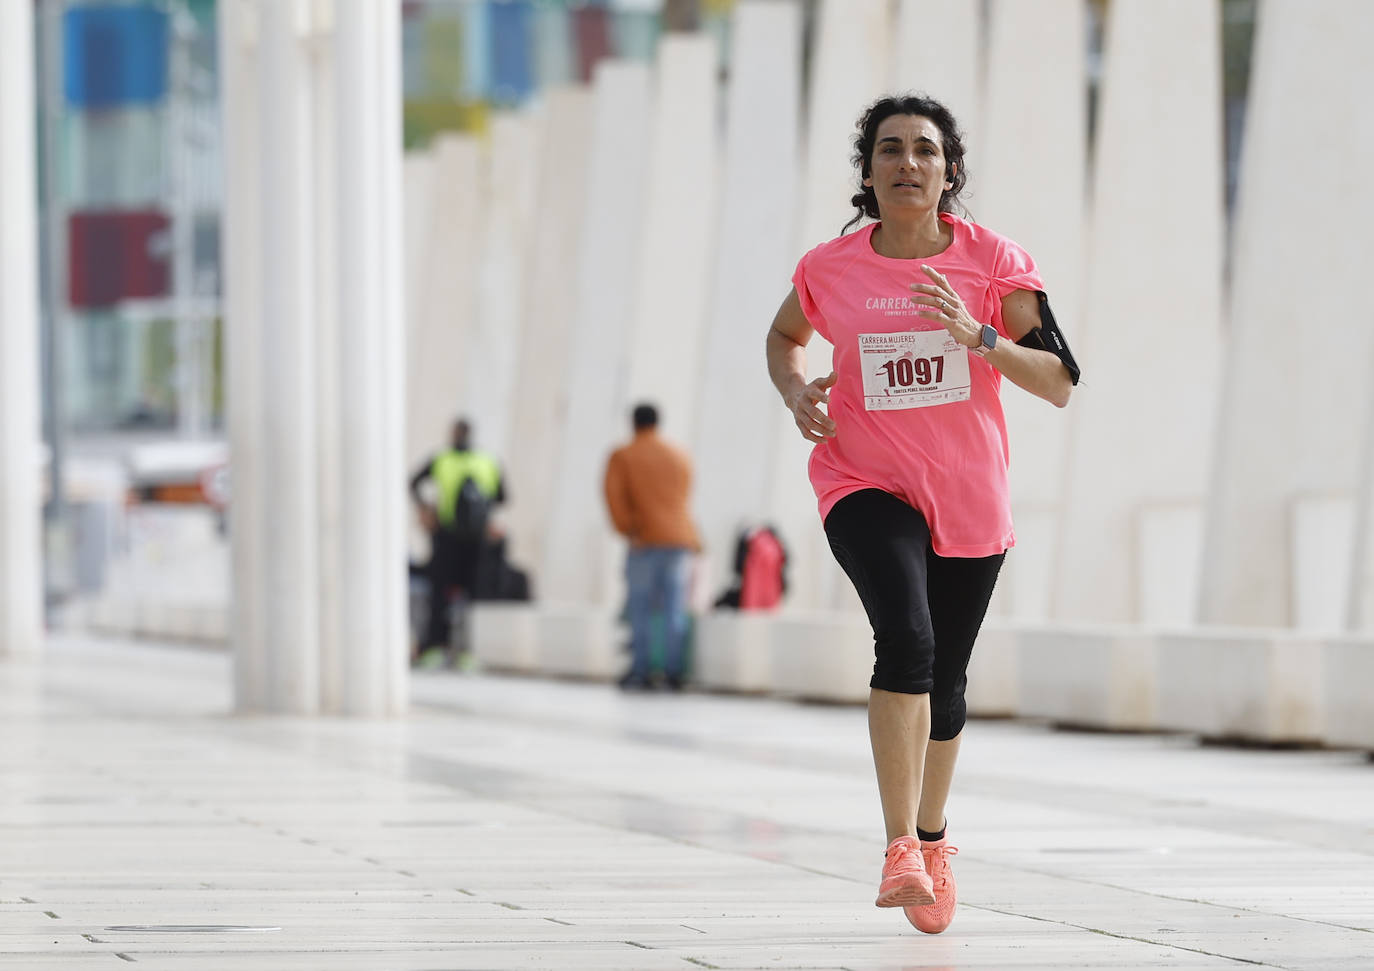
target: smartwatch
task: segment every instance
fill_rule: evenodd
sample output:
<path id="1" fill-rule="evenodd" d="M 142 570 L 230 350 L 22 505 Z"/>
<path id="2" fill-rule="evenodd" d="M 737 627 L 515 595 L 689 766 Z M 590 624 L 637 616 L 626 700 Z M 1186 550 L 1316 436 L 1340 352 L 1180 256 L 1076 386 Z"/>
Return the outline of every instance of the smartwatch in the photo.
<path id="1" fill-rule="evenodd" d="M 984 324 L 982 328 L 980 349 L 982 353 L 986 353 L 995 348 L 998 338 L 998 334 L 995 328 L 989 324 Z"/>

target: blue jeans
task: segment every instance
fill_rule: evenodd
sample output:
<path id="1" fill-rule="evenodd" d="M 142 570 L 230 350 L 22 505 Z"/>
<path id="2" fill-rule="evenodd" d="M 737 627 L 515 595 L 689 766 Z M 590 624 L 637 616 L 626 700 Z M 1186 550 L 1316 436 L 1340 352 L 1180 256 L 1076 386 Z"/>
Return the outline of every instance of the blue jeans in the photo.
<path id="1" fill-rule="evenodd" d="M 633 658 L 630 677 L 647 678 L 651 672 L 651 623 L 656 608 L 661 611 L 665 622 L 664 674 L 669 678 L 683 677 L 684 648 L 688 624 L 687 602 L 690 562 L 688 549 L 672 547 L 642 547 L 630 550 L 626 563 L 628 591 L 627 613 L 632 632 L 631 649 Z"/>

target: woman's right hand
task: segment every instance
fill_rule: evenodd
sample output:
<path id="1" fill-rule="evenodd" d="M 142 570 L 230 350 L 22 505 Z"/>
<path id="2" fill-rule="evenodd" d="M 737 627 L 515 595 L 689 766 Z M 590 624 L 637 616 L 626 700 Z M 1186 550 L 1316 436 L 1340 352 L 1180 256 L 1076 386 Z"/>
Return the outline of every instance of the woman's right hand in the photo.
<path id="1" fill-rule="evenodd" d="M 800 387 L 788 398 L 787 403 L 792 412 L 797 426 L 806 440 L 816 444 L 836 436 L 836 424 L 818 405 L 829 403 L 829 397 L 825 392 L 837 382 L 837 373 L 833 371 L 825 377 L 816 379 Z"/>

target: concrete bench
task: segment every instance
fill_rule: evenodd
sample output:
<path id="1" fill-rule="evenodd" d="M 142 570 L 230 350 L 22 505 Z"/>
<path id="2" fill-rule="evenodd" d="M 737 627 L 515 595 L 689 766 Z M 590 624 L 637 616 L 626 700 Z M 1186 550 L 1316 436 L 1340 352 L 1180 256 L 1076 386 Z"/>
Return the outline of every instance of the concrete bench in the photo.
<path id="1" fill-rule="evenodd" d="M 1323 738 L 1329 744 L 1354 746 L 1374 751 L 1374 701 L 1370 698 L 1374 690 L 1374 642 L 1368 639 L 1346 638 L 1332 638 L 1325 643 L 1326 661 L 1323 677 L 1324 715 Z"/>
<path id="2" fill-rule="evenodd" d="M 1284 631 L 1201 628 L 1183 631 L 1124 626 L 1023 626 L 990 618 L 979 638 L 969 669 L 968 705 L 971 715 L 1045 718 L 1066 725 L 1113 730 L 1179 731 L 1266 743 L 1319 743 L 1374 748 L 1374 707 L 1368 696 L 1374 681 L 1374 640 L 1310 637 Z M 697 617 L 696 684 L 708 690 L 755 692 L 834 703 L 866 703 L 873 661 L 871 632 L 863 616 L 837 611 L 762 613 L 714 610 Z M 621 647 L 625 636 L 608 609 L 576 606 L 482 605 L 474 610 L 473 646 L 485 664 L 538 674 L 611 680 L 620 674 L 628 662 Z"/>
<path id="3" fill-rule="evenodd" d="M 624 635 L 619 631 L 616 617 L 609 608 L 578 605 L 542 605 L 537 612 L 535 657 L 539 673 L 558 676 L 602 680 L 615 680 L 628 668 L 628 657 L 623 650 Z"/>
<path id="4" fill-rule="evenodd" d="M 773 686 L 771 633 L 777 616 L 770 612 L 727 610 L 713 610 L 702 613 L 696 620 L 693 644 L 693 682 L 709 690 L 752 693 L 768 692 Z"/>
<path id="5" fill-rule="evenodd" d="M 1322 640 L 1278 631 L 1229 630 L 1221 628 L 1159 635 L 1157 728 L 1197 732 L 1206 736 L 1272 742 L 1310 743 L 1322 741 L 1324 726 L 1323 672 L 1326 656 Z"/>
<path id="6" fill-rule="evenodd" d="M 1013 628 L 990 622 L 984 626 L 975 645 L 967 671 L 968 683 L 965 694 L 968 714 L 981 717 L 1013 717 L 1021 712 L 1021 688 L 1019 675 L 1022 665 L 1019 632 Z"/>
<path id="7" fill-rule="evenodd" d="M 1135 628 L 1075 630 L 1043 626 L 1016 632 L 1016 653 L 1019 664 L 1019 694 L 1015 712 L 1021 716 L 1045 718 L 1064 725 L 1123 730 L 1149 730 L 1157 728 L 1158 664 L 1158 642 L 1152 634 Z"/>
<path id="8" fill-rule="evenodd" d="M 795 612 L 776 615 L 772 621 L 770 635 L 772 689 L 775 693 L 802 699 L 846 703 L 863 703 L 867 700 L 873 664 L 872 631 L 864 617 L 838 612 Z"/>
<path id="9" fill-rule="evenodd" d="M 478 602 L 469 608 L 469 641 L 475 657 L 486 669 L 524 673 L 536 673 L 539 669 L 537 646 L 539 639 L 538 622 L 539 610 L 532 603 Z"/>

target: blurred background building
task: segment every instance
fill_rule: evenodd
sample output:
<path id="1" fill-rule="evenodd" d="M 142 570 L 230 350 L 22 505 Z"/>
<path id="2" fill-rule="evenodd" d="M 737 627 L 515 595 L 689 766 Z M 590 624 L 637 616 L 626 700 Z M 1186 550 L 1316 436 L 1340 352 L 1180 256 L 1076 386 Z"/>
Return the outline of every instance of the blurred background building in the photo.
<path id="1" fill-rule="evenodd" d="M 223 157 L 220 119 L 216 0 L 143 0 L 137 2 L 41 0 L 35 6 L 40 126 L 40 187 L 44 294 L 45 438 L 56 447 L 58 480 L 69 461 L 90 454 L 128 458 L 139 443 L 222 441 L 225 415 L 220 219 Z M 597 61 L 608 58 L 652 65 L 664 30 L 699 30 L 714 39 L 722 109 L 729 80 L 732 0 L 585 2 L 546 0 L 414 0 L 402 4 L 404 135 L 407 151 L 428 152 L 445 132 L 491 138 L 492 126 L 566 85 L 590 84 Z M 1256 0 L 1222 0 L 1228 200 L 1234 199 Z M 212 464 L 213 448 L 147 450 L 150 468 L 131 461 L 150 486 L 147 497 L 200 499 L 186 471 Z M 1084 87 L 1091 127 L 1100 77 L 1105 1 L 1084 0 Z M 817 3 L 798 2 L 806 35 L 816 29 Z M 98 551 L 83 537 L 87 577 L 97 577 Z M 806 84 L 811 45 L 803 45 L 802 82 Z M 981 0 L 977 15 L 986 21 L 991 3 Z"/>
<path id="2" fill-rule="evenodd" d="M 832 0 L 417 0 L 398 4 L 400 274 L 405 349 L 404 461 L 395 463 L 396 490 L 460 412 L 475 418 L 478 443 L 506 463 L 512 499 L 506 521 L 512 557 L 532 573 L 538 608 L 484 616 L 496 641 L 595 644 L 597 662 L 567 672 L 605 674 L 619 599 L 619 555 L 597 498 L 599 466 L 638 397 L 664 405 L 666 432 L 691 447 L 698 469 L 698 514 L 708 541 L 697 605 L 724 587 L 739 530 L 771 522 L 794 554 L 784 617 L 858 617 L 857 602 L 824 548 L 803 468 L 805 452 L 767 386 L 761 338 L 799 254 L 836 233 L 849 215 L 849 137 L 861 106 L 886 90 L 926 90 L 949 102 L 969 132 L 972 216 L 1024 243 L 1038 259 L 1086 377 L 1065 414 L 1007 396 L 1019 547 L 1005 570 L 993 620 L 1013 627 L 1108 624 L 1133 631 L 1247 627 L 1325 637 L 1364 629 L 1372 610 L 1368 502 L 1374 491 L 1374 404 L 1360 376 L 1374 344 L 1368 315 L 1351 323 L 1347 351 L 1284 357 L 1299 321 L 1341 318 L 1370 204 L 1357 164 L 1374 145 L 1356 94 L 1372 79 L 1357 46 L 1374 26 L 1358 0 Z M 68 619 L 149 633 L 234 639 L 224 514 L 233 512 L 229 469 L 235 327 L 254 356 L 295 335 L 289 316 L 233 312 L 233 193 L 250 167 L 231 145 L 273 104 L 268 97 L 231 111 L 233 97 L 268 68 L 277 7 L 247 0 L 35 1 L 34 14 L 47 505 L 47 597 Z M 287 30 L 307 77 L 326 78 L 340 28 L 366 8 L 342 1 L 289 4 Z M 298 184 L 327 198 L 337 155 L 322 128 L 310 135 Z M 1287 178 L 1275 160 L 1298 121 L 1313 149 Z M 1273 292 L 1276 271 L 1292 265 L 1320 312 Z M 366 108 L 341 97 L 296 127 L 328 126 Z M 323 201 L 306 236 L 328 241 L 334 204 Z M 343 441 L 323 397 L 321 449 Z M 328 502 L 315 556 L 331 563 Z M 310 367 L 332 375 L 333 337 Z M 1348 416 L 1350 435 L 1326 433 L 1331 413 Z M 1326 244 L 1303 250 L 1278 241 L 1308 237 Z"/>

